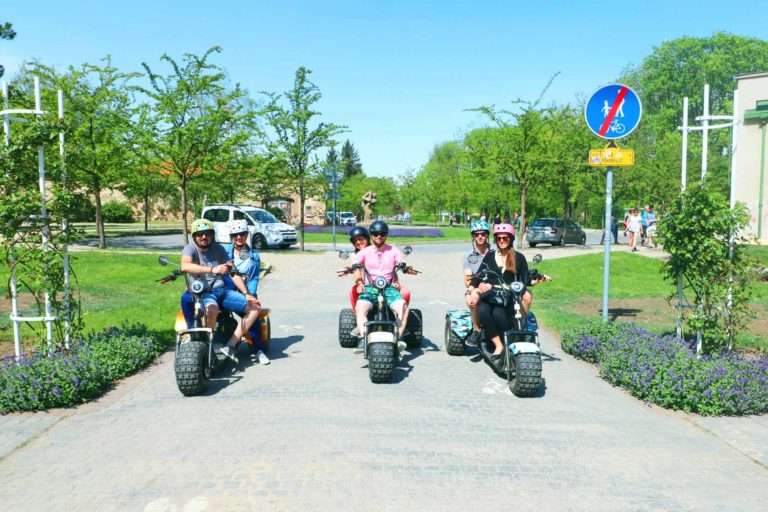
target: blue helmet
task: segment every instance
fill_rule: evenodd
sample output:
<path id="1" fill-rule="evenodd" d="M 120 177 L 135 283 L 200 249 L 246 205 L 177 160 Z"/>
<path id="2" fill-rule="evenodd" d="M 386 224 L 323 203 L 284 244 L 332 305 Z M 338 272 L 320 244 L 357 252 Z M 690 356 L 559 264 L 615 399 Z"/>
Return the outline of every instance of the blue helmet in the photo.
<path id="1" fill-rule="evenodd" d="M 489 223 L 483 220 L 479 220 L 472 223 L 470 228 L 470 232 L 473 233 L 477 231 L 485 231 L 489 233 L 491 229 Z"/>

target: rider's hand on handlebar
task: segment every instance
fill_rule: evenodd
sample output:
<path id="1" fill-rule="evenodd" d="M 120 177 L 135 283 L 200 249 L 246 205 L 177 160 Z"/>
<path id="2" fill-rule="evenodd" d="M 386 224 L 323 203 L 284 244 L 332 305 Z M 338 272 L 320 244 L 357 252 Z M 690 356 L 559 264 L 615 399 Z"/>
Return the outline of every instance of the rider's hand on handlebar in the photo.
<path id="1" fill-rule="evenodd" d="M 492 289 L 492 285 L 489 283 L 485 282 L 481 282 L 476 288 L 480 293 L 484 293 Z"/>
<path id="2" fill-rule="evenodd" d="M 358 284 L 357 282 L 356 289 L 357 293 L 359 294 L 363 293 L 365 289 L 363 284 L 364 283 L 360 282 Z"/>
<path id="3" fill-rule="evenodd" d="M 399 291 L 401 288 L 401 286 L 399 282 L 396 282 L 392 283 L 392 285 L 395 289 Z"/>
<path id="4" fill-rule="evenodd" d="M 338 277 L 343 277 L 343 276 L 351 273 L 352 271 L 351 267 L 344 267 L 336 271 Z"/>

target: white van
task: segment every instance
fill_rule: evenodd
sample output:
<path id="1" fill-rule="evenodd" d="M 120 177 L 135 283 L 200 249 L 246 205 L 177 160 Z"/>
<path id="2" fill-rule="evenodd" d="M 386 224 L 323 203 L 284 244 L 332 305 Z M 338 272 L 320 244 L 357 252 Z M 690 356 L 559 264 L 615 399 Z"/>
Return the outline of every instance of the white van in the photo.
<path id="1" fill-rule="evenodd" d="M 230 221 L 243 219 L 247 222 L 250 234 L 250 244 L 254 249 L 261 250 L 270 247 L 287 248 L 297 243 L 298 237 L 295 228 L 278 220 L 275 216 L 263 209 L 246 205 L 211 205 L 203 209 L 202 217 L 212 222 L 216 233 L 216 240 L 221 243 L 229 243 L 230 239 L 228 230 Z"/>

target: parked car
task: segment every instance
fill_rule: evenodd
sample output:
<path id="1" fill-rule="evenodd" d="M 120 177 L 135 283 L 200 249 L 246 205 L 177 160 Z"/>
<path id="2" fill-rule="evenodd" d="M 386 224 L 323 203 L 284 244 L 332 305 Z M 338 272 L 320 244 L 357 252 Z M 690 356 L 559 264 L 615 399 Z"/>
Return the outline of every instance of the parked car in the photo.
<path id="1" fill-rule="evenodd" d="M 357 222 L 356 216 L 351 212 L 340 212 L 338 215 L 338 224 L 342 226 L 355 226 Z"/>
<path id="2" fill-rule="evenodd" d="M 213 223 L 216 234 L 216 239 L 221 242 L 229 242 L 228 223 L 232 220 L 247 220 L 250 235 L 251 247 L 260 250 L 270 247 L 287 248 L 297 243 L 298 239 L 296 230 L 293 226 L 279 221 L 274 215 L 263 209 L 246 205 L 212 205 L 204 208 L 202 216 Z"/>
<path id="3" fill-rule="evenodd" d="M 526 239 L 530 247 L 535 247 L 540 243 L 548 243 L 554 246 L 561 246 L 570 243 L 582 245 L 586 245 L 586 235 L 579 224 L 567 219 L 561 218 L 536 218 L 527 226 L 526 233 Z"/>

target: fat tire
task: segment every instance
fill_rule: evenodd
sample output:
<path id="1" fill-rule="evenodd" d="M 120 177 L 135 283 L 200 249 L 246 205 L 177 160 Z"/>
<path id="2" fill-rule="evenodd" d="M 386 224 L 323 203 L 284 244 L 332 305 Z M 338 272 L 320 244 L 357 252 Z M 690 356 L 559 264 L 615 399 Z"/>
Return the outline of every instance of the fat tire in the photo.
<path id="1" fill-rule="evenodd" d="M 179 345 L 176 352 L 174 365 L 176 381 L 178 388 L 183 395 L 188 396 L 193 396 L 202 393 L 207 389 L 209 382 L 209 378 L 206 368 L 206 359 L 209 347 L 207 343 L 199 341 L 189 341 Z"/>
<path id="2" fill-rule="evenodd" d="M 340 311 L 339 318 L 339 330 L 338 337 L 340 346 L 344 348 L 354 348 L 357 344 L 358 338 L 350 334 L 351 330 L 356 326 L 356 320 L 354 312 L 351 308 L 345 308 Z"/>
<path id="3" fill-rule="evenodd" d="M 262 339 L 262 346 L 263 344 L 265 354 L 269 352 L 271 343 L 271 321 L 268 315 L 267 317 L 262 320 L 266 322 L 266 339 Z"/>
<path id="4" fill-rule="evenodd" d="M 391 382 L 396 360 L 396 346 L 394 343 L 382 342 L 377 342 L 368 344 L 368 355 L 369 377 L 372 383 L 387 383 Z"/>
<path id="5" fill-rule="evenodd" d="M 542 366 L 540 353 L 520 353 L 510 359 L 514 362 L 515 368 L 515 377 L 509 379 L 509 388 L 515 396 L 522 397 L 528 397 L 533 395 L 538 391 L 542 381 L 541 376 Z"/>
<path id="6" fill-rule="evenodd" d="M 445 324 L 445 345 L 447 353 L 452 356 L 462 356 L 465 352 L 465 343 L 455 334 L 451 328 L 451 322 L 450 318 L 446 317 Z"/>
<path id="7" fill-rule="evenodd" d="M 409 309 L 409 311 L 406 328 L 409 332 L 409 333 L 404 340 L 408 348 L 420 348 L 422 344 L 423 332 L 422 314 L 420 309 Z"/>

